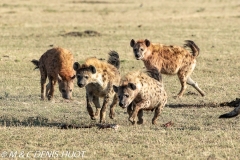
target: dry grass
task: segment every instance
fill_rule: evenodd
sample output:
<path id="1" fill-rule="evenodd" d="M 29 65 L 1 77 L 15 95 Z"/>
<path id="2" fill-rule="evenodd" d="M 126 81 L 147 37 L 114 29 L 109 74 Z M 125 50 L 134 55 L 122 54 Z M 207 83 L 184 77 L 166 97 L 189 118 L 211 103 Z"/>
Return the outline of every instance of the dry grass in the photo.
<path id="1" fill-rule="evenodd" d="M 0 5 L 0 85 L 0 158 L 2 153 L 14 151 L 26 153 L 30 151 L 31 159 L 48 159 L 48 157 L 33 156 L 37 151 L 55 151 L 64 152 L 85 151 L 84 158 L 89 159 L 220 159 L 239 159 L 240 146 L 239 141 L 240 126 L 238 117 L 231 119 L 218 119 L 219 115 L 233 109 L 226 107 L 211 107 L 207 105 L 203 107 L 172 107 L 181 104 L 191 105 L 200 104 L 217 104 L 221 102 L 230 101 L 240 96 L 240 87 L 239 83 L 240 75 L 239 69 L 240 49 L 240 4 L 238 0 L 223 1 L 219 0 L 177 1 L 164 1 L 110 0 L 98 1 L 82 0 L 70 1 L 66 0 L 58 1 L 15 1 L 1 0 Z M 120 129 L 116 131 L 108 129 L 102 130 L 95 128 L 62 130 L 57 127 L 63 123 L 82 125 L 87 125 L 97 123 L 91 121 L 87 113 L 85 105 L 85 91 L 76 87 L 73 94 L 74 100 L 69 103 L 63 101 L 57 91 L 55 102 L 40 102 L 40 75 L 38 70 L 33 71 L 34 66 L 29 61 L 39 58 L 45 51 L 53 46 L 59 46 L 69 49 L 74 55 L 76 61 L 82 62 L 86 57 L 93 56 L 106 59 L 109 50 L 115 50 L 120 54 L 121 62 L 121 74 L 133 69 L 139 69 L 143 67 L 142 62 L 135 60 L 129 43 L 132 38 L 136 39 L 147 38 L 155 42 L 180 45 L 187 39 L 194 40 L 201 50 L 200 54 L 197 58 L 197 66 L 192 77 L 206 93 L 206 97 L 202 98 L 194 89 L 188 86 L 187 91 L 182 99 L 173 99 L 181 87 L 176 76 L 164 76 L 164 84 L 169 97 L 167 105 L 158 121 L 158 125 L 151 125 L 152 112 L 144 112 L 145 124 L 133 126 L 127 121 L 126 111 L 117 106 L 115 120 L 107 119 L 108 123 L 116 123 L 120 125 Z M 71 32 L 83 32 L 87 30 L 93 30 L 98 32 L 101 36 L 61 36 Z M 175 124 L 167 129 L 161 126 L 170 121 Z M 60 155 L 54 159 L 67 159 L 70 157 Z"/>

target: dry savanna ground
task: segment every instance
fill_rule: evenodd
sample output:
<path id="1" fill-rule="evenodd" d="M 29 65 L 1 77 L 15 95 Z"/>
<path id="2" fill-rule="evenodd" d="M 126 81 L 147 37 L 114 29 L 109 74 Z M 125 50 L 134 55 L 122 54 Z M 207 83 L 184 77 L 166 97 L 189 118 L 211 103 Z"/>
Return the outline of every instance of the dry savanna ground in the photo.
<path id="1" fill-rule="evenodd" d="M 155 0 L 149 1 L 139 0 L 51 0 L 24 0 L 20 1 L 8 0 L 0 0 L 0 159 L 13 158 L 17 159 L 29 156 L 29 159 L 47 159 L 52 158 L 59 159 L 78 158 L 91 159 L 210 159 L 239 159 L 240 145 L 239 141 L 240 133 L 239 117 L 228 119 L 217 119 L 220 114 L 230 111 L 232 107 L 219 107 L 219 103 L 231 101 L 240 97 L 240 51 L 240 0 L 209 0 L 164 1 Z M 62 124 L 83 125 L 97 124 L 98 122 L 91 121 L 86 110 L 85 95 L 85 90 L 78 88 L 76 84 L 73 95 L 74 99 L 70 102 L 66 102 L 60 97 L 60 93 L 56 91 L 54 102 L 40 101 L 40 75 L 38 70 L 33 70 L 34 66 L 29 62 L 33 59 L 38 59 L 47 50 L 55 46 L 60 46 L 68 49 L 73 53 L 75 60 L 81 63 L 86 57 L 95 56 L 99 58 L 107 59 L 107 53 L 111 50 L 115 50 L 120 54 L 122 75 L 131 70 L 137 70 L 143 67 L 142 62 L 135 60 L 129 43 L 132 38 L 137 39 L 147 38 L 152 41 L 167 44 L 182 45 L 186 39 L 194 40 L 201 50 L 200 54 L 197 58 L 197 64 L 192 77 L 206 93 L 206 97 L 202 97 L 189 85 L 182 99 L 173 99 L 180 89 L 180 84 L 177 76 L 163 76 L 165 88 L 169 97 L 167 105 L 161 114 L 157 125 L 151 125 L 152 112 L 144 112 L 145 124 L 132 126 L 128 121 L 126 111 L 117 106 L 116 111 L 116 117 L 113 121 L 107 117 L 107 123 L 120 125 L 119 130 L 107 129 L 100 129 L 96 127 L 75 129 L 58 129 Z M 162 126 L 170 121 L 174 124 L 169 127 Z M 54 152 L 54 155 L 47 155 L 47 152 Z"/>

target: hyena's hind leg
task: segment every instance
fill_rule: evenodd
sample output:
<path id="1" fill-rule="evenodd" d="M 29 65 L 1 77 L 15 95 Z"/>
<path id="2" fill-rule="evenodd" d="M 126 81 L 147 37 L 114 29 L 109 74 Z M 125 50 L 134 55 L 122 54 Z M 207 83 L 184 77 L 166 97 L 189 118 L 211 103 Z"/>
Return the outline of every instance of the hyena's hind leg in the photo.
<path id="1" fill-rule="evenodd" d="M 187 84 L 190 85 L 196 89 L 201 95 L 201 96 L 205 96 L 205 94 L 199 87 L 196 81 L 195 83 L 191 78 L 192 77 L 188 77 L 187 80 Z"/>
<path id="2" fill-rule="evenodd" d="M 183 95 L 183 94 L 185 91 L 187 87 L 187 82 L 186 84 L 187 79 L 185 75 L 183 74 L 180 73 L 182 72 L 178 73 L 178 77 L 180 81 L 181 85 L 181 89 L 177 96 L 177 98 L 181 98 Z"/>
<path id="3" fill-rule="evenodd" d="M 113 98 L 113 100 L 110 106 L 110 110 L 109 117 L 112 119 L 114 119 L 115 115 L 114 109 L 117 104 L 118 101 L 118 97 L 116 93 Z"/>
<path id="4" fill-rule="evenodd" d="M 41 100 L 44 100 L 45 99 L 46 85 L 47 74 L 43 66 L 41 66 L 40 68 L 39 66 L 41 77 Z"/>
<path id="5" fill-rule="evenodd" d="M 178 76 L 182 87 L 181 88 L 180 92 L 178 93 L 178 97 L 181 97 L 186 89 L 187 88 L 187 84 L 192 86 L 193 87 L 203 96 L 206 94 L 198 87 L 197 83 L 192 80 L 190 76 L 192 73 L 195 67 L 195 63 L 194 63 L 188 66 L 186 66 L 182 68 L 181 69 L 178 73 Z"/>

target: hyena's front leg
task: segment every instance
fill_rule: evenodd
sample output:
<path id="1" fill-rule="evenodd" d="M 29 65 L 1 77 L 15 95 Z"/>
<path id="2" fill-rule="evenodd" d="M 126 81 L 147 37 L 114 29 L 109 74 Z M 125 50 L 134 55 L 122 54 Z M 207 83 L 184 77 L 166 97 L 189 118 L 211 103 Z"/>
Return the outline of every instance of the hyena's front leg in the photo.
<path id="1" fill-rule="evenodd" d="M 143 124 L 143 117 L 142 119 L 143 115 L 143 109 L 140 109 L 137 116 L 138 116 L 138 119 L 137 124 Z"/>
<path id="2" fill-rule="evenodd" d="M 103 104 L 103 105 L 100 112 L 100 123 L 105 123 L 106 111 L 107 105 L 108 107 L 109 100 L 109 98 L 110 100 L 109 95 L 107 95 L 104 97 Z"/>
<path id="3" fill-rule="evenodd" d="M 132 114 L 129 118 L 129 121 L 133 123 L 131 124 L 135 124 L 135 120 L 138 114 L 139 110 L 145 107 L 147 108 L 148 107 L 149 101 L 145 101 L 135 104 L 133 104 L 133 110 Z"/>
<path id="4" fill-rule="evenodd" d="M 97 118 L 100 112 L 101 108 L 99 100 L 99 97 L 93 96 L 93 102 L 96 108 L 95 116 L 95 120 Z"/>
<path id="5" fill-rule="evenodd" d="M 134 126 L 136 117 L 137 116 L 140 109 L 140 107 L 136 105 L 137 106 L 133 106 L 134 109 L 133 110 L 131 116 L 129 116 L 129 120 Z"/>
<path id="6" fill-rule="evenodd" d="M 57 81 L 55 79 L 54 81 L 52 77 L 49 77 L 50 90 L 48 96 L 48 100 L 51 100 L 53 98 L 54 92 L 54 88 Z"/>
<path id="7" fill-rule="evenodd" d="M 131 103 L 130 104 L 127 108 L 127 112 L 129 116 L 129 119 L 131 117 L 133 110 L 133 102 Z"/>
<path id="8" fill-rule="evenodd" d="M 49 82 L 46 86 L 46 97 L 48 97 L 50 89 L 51 87 Z"/>
<path id="9" fill-rule="evenodd" d="M 87 105 L 87 110 L 92 120 L 96 120 L 95 115 L 94 117 L 94 112 L 91 105 L 92 105 L 93 100 L 93 96 L 92 96 L 87 93 L 86 95 Z"/>
<path id="10" fill-rule="evenodd" d="M 156 121 L 160 114 L 164 106 L 162 105 L 164 104 L 159 104 L 155 110 L 154 116 L 152 120 L 152 124 L 154 124 L 155 126 L 156 122 Z"/>
<path id="11" fill-rule="evenodd" d="M 114 109 L 117 104 L 118 101 L 118 97 L 116 93 L 113 98 L 112 104 L 110 106 L 110 111 L 109 116 L 112 120 L 115 116 Z"/>

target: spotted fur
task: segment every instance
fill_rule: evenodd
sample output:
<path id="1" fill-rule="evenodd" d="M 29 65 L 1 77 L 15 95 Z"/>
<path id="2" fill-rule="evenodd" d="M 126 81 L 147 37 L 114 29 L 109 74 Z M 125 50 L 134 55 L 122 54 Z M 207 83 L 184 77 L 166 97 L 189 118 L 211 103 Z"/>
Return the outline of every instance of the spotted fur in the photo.
<path id="1" fill-rule="evenodd" d="M 143 110 L 150 110 L 154 111 L 155 110 L 154 116 L 152 120 L 152 124 L 156 124 L 156 121 L 162 110 L 167 102 L 167 95 L 164 89 L 163 83 L 162 82 L 159 77 L 159 72 L 152 72 L 152 70 L 147 73 L 139 71 L 131 72 L 122 77 L 119 86 L 114 86 L 114 90 L 117 94 L 118 92 L 119 100 L 119 105 L 123 108 L 127 108 L 127 109 L 129 116 L 129 121 L 133 123 L 131 124 L 135 124 L 136 115 L 137 117 L 138 115 L 138 124 L 142 124 L 143 122 Z"/>
<path id="2" fill-rule="evenodd" d="M 138 60 L 142 60 L 146 68 L 149 69 L 156 67 L 162 74 L 172 75 L 177 74 L 179 78 L 181 85 L 182 86 L 180 91 L 177 96 L 177 97 L 181 97 L 186 89 L 188 84 L 192 86 L 203 96 L 206 94 L 198 87 L 197 83 L 193 81 L 190 77 L 190 76 L 194 69 L 196 65 L 196 58 L 199 54 L 199 49 L 196 44 L 192 41 L 188 40 L 189 41 L 186 41 L 185 47 L 189 47 L 192 51 L 192 54 L 187 50 L 183 47 L 177 46 L 168 46 L 161 44 L 156 44 L 151 43 L 148 39 L 143 40 L 139 40 L 136 42 L 132 39 L 130 43 L 130 45 L 133 49 L 134 54 L 136 59 Z"/>
<path id="3" fill-rule="evenodd" d="M 41 79 L 41 99 L 44 100 L 45 98 L 45 94 L 48 98 L 48 100 L 52 100 L 54 93 L 54 86 L 58 80 L 59 90 L 62 94 L 62 97 L 66 99 L 71 99 L 74 85 L 73 81 L 75 77 L 75 72 L 73 68 L 73 56 L 71 52 L 63 48 L 57 47 L 59 48 L 53 48 L 49 50 L 48 50 L 40 57 L 39 61 L 34 59 L 31 62 L 37 67 L 34 69 L 40 69 Z M 46 85 L 46 80 L 48 77 L 49 81 L 49 82 L 47 86 Z"/>
<path id="4" fill-rule="evenodd" d="M 105 115 L 106 109 L 109 103 L 111 98 L 113 97 L 113 100 L 110 106 L 110 115 L 109 113 L 110 118 L 114 118 L 114 107 L 116 106 L 118 99 L 116 95 L 113 90 L 113 85 L 118 85 L 120 80 L 120 74 L 118 70 L 120 64 L 119 57 L 116 51 L 115 54 L 109 54 L 110 56 L 108 60 L 108 63 L 100 60 L 96 58 L 90 58 L 86 59 L 84 63 L 81 65 L 77 62 L 74 63 L 74 68 L 76 72 L 77 76 L 77 85 L 81 88 L 85 87 L 86 91 L 87 110 L 91 118 L 91 119 L 95 120 L 98 116 L 100 112 L 100 123 L 106 122 L 105 121 Z M 101 107 L 99 102 L 99 98 L 103 98 L 103 104 Z M 92 107 L 94 104 L 96 108 L 96 112 L 94 114 Z"/>

